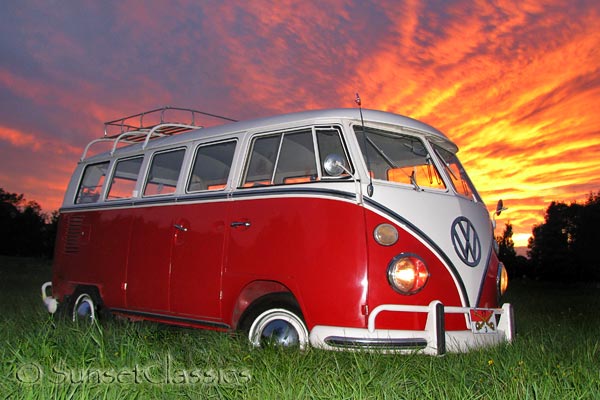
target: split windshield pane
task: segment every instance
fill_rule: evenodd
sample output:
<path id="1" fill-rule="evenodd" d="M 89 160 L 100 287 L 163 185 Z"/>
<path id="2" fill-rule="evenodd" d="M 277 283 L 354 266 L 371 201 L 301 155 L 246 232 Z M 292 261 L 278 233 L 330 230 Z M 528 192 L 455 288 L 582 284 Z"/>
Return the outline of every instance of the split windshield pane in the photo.
<path id="1" fill-rule="evenodd" d="M 435 150 L 444 163 L 444 167 L 447 174 L 450 178 L 455 191 L 459 194 L 475 201 L 482 201 L 469 178 L 466 172 L 455 154 L 438 146 L 434 146 Z"/>
<path id="2" fill-rule="evenodd" d="M 354 126 L 358 142 L 372 178 L 403 184 L 410 185 L 416 188 L 425 188 L 445 190 L 446 186 L 434 163 L 432 158 L 424 144 L 419 138 L 371 128 L 366 128 L 366 136 L 363 132 L 361 126 Z"/>

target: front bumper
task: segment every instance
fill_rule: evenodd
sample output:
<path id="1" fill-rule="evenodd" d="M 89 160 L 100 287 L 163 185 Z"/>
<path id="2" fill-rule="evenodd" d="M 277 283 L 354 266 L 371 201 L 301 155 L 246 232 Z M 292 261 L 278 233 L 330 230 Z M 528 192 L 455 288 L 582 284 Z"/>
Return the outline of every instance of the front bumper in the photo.
<path id="1" fill-rule="evenodd" d="M 505 342 L 511 342 L 515 335 L 514 314 L 512 306 L 507 303 L 497 309 L 478 309 L 466 307 L 446 307 L 439 301 L 433 301 L 427 306 L 386 304 L 376 307 L 369 315 L 367 329 L 318 325 L 313 328 L 310 334 L 310 344 L 315 347 L 332 350 L 355 349 L 380 350 L 387 352 L 420 352 L 433 355 L 439 355 L 449 352 L 465 352 L 473 348 L 490 346 Z M 379 313 L 384 311 L 399 312 L 413 312 L 427 313 L 427 320 L 424 330 L 392 330 L 376 329 L 375 321 Z M 444 327 L 444 320 L 445 314 L 464 314 L 467 322 L 474 329 L 457 331 L 446 331 Z M 479 314 L 488 315 L 489 320 L 475 320 L 474 316 Z"/>

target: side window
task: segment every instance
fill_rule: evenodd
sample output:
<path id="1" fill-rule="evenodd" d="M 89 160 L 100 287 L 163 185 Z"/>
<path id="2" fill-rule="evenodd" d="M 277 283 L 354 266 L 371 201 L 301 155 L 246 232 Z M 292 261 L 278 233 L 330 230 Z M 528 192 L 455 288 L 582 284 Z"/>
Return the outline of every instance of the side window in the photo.
<path id="1" fill-rule="evenodd" d="M 274 184 L 284 184 L 308 182 L 316 180 L 318 176 L 315 155 L 314 145 L 312 135 L 312 131 L 301 131 L 303 132 L 287 133 L 284 134 L 276 166 L 276 170 L 274 180 Z"/>
<path id="2" fill-rule="evenodd" d="M 251 153 L 242 187 L 249 187 L 266 185 L 299 183 L 317 180 L 318 176 L 312 130 L 306 130 L 289 132 L 255 138 L 253 142 Z"/>
<path id="3" fill-rule="evenodd" d="M 225 188 L 226 186 L 230 171 L 236 145 L 236 141 L 230 141 L 216 144 L 202 145 L 198 148 L 195 158 L 191 176 L 188 184 L 187 191 L 189 192 L 209 190 L 220 190 Z"/>
<path id="4" fill-rule="evenodd" d="M 105 181 L 109 162 L 101 162 L 103 163 L 94 164 L 86 166 L 84 171 L 82 180 L 79 187 L 75 201 L 76 204 L 81 204 L 94 203 L 98 201 L 101 194 L 102 188 Z"/>
<path id="5" fill-rule="evenodd" d="M 175 192 L 181 169 L 185 153 L 185 149 L 165 152 L 155 154 L 152 160 L 148 176 L 143 193 L 145 196 L 164 195 L 171 194 Z"/>
<path id="6" fill-rule="evenodd" d="M 254 138 L 250 159 L 246 172 L 243 186 L 248 187 L 264 185 L 271 185 L 276 159 L 282 136 L 281 134 L 278 135 Z"/>
<path id="7" fill-rule="evenodd" d="M 352 172 L 349 165 L 347 153 L 343 145 L 339 130 L 331 128 L 322 128 L 316 130 L 319 153 L 322 173 L 323 173 L 323 177 L 328 177 L 324 164 L 327 157 L 331 155 L 336 155 L 341 157 L 344 168 L 349 171 Z M 348 173 L 344 171 L 340 177 L 347 177 Z"/>
<path id="8" fill-rule="evenodd" d="M 144 157 L 137 157 L 129 159 L 119 160 L 116 165 L 115 170 L 110 185 L 109 191 L 107 196 L 107 200 L 111 200 L 131 198 L 133 195 L 141 165 Z"/>

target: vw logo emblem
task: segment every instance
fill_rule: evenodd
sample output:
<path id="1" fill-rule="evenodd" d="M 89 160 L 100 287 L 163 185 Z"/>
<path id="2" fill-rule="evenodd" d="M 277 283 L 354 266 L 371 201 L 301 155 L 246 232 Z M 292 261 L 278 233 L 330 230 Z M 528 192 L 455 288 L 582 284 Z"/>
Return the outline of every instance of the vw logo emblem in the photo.
<path id="1" fill-rule="evenodd" d="M 481 258 L 481 242 L 473 225 L 466 217 L 457 217 L 452 224 L 451 232 L 452 242 L 456 252 L 460 259 L 466 264 L 471 267 L 478 265 Z"/>

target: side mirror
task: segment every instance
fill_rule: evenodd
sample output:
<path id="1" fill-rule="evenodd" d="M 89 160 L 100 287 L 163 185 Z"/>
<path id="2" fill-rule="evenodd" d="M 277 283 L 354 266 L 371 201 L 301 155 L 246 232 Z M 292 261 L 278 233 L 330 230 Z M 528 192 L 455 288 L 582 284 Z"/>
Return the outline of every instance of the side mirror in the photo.
<path id="1" fill-rule="evenodd" d="M 497 217 L 498 216 L 502 213 L 501 212 L 506 210 L 508 209 L 503 206 L 503 201 L 501 198 L 498 202 L 495 213 Z"/>
<path id="2" fill-rule="evenodd" d="M 323 164 L 326 173 L 330 176 L 337 177 L 341 175 L 345 172 L 349 173 L 344 166 L 344 161 L 342 157 L 338 154 L 333 153 L 326 156 Z"/>

